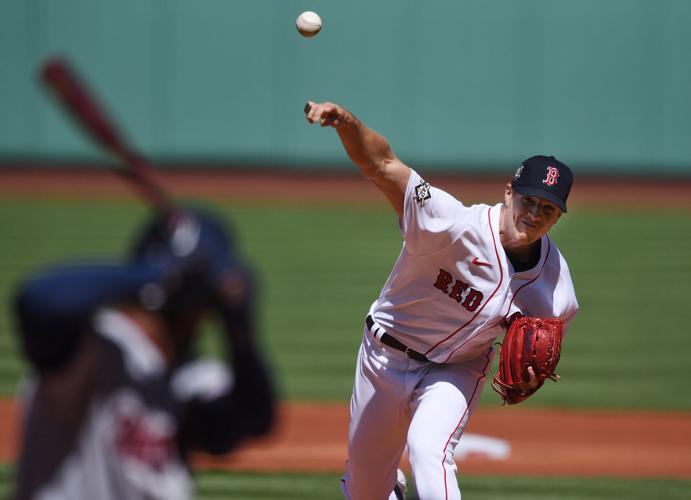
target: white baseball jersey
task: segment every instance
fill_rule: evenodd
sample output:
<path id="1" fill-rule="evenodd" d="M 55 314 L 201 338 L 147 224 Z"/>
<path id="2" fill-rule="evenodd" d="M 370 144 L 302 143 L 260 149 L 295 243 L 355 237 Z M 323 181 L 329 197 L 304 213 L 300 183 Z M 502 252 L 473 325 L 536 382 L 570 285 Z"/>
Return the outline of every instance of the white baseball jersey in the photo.
<path id="1" fill-rule="evenodd" d="M 432 362 L 443 363 L 467 361 L 485 353 L 498 336 L 504 332 L 503 322 L 516 311 L 529 316 L 556 317 L 563 319 L 565 328 L 579 309 L 567 264 L 554 243 L 546 236 L 542 236 L 540 260 L 534 268 L 523 272 L 515 272 L 500 242 L 499 228 L 501 204 L 493 206 L 481 204 L 467 207 L 448 193 L 430 186 L 416 172 L 412 172 L 406 190 L 403 216 L 400 222 L 404 243 L 396 263 L 378 298 L 371 307 L 370 312 L 376 322 L 388 332 L 410 348 L 426 355 Z"/>

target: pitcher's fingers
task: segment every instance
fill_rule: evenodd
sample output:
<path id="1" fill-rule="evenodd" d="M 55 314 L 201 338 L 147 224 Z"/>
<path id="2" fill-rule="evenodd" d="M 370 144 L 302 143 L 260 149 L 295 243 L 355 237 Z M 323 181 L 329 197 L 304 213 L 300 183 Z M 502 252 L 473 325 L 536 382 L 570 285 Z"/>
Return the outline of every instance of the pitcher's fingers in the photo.
<path id="1" fill-rule="evenodd" d="M 315 103 L 311 101 L 308 101 L 305 105 L 304 110 L 307 119 L 309 123 L 314 123 L 317 121 L 316 110 L 317 112 L 317 107 Z"/>
<path id="2" fill-rule="evenodd" d="M 536 375 L 532 366 L 528 366 L 527 371 L 529 376 L 529 380 L 528 385 L 532 388 L 537 387 L 538 383 L 538 380 Z"/>
<path id="3" fill-rule="evenodd" d="M 333 103 L 327 102 L 323 104 L 323 109 L 320 121 L 320 126 L 336 126 L 341 123 L 342 119 L 343 111 L 339 106 Z"/>

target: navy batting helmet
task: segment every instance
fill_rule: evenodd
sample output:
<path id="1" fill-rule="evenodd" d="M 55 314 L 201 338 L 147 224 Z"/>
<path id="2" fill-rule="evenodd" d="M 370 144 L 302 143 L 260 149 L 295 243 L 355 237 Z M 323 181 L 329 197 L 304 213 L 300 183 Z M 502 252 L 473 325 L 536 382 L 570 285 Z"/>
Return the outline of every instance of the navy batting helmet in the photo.
<path id="1" fill-rule="evenodd" d="M 187 310 L 204 307 L 210 303 L 218 285 L 216 281 L 224 271 L 239 265 L 230 235 L 223 222 L 215 216 L 198 210 L 181 210 L 169 215 L 158 215 L 146 224 L 134 243 L 131 253 L 131 260 L 136 263 L 146 264 L 159 269 L 169 278 L 163 285 L 165 299 L 152 300 L 151 308 L 158 308 L 154 303 L 166 303 L 170 306 Z"/>
<path id="2" fill-rule="evenodd" d="M 162 216 L 158 215 L 146 225 L 136 240 L 131 253 L 132 260 L 136 262 L 143 262 L 158 267 L 179 264 L 185 261 L 198 260 L 204 260 L 207 266 L 214 268 L 222 268 L 235 265 L 235 253 L 229 231 L 224 227 L 224 223 L 217 217 L 208 213 L 197 210 L 182 210 L 169 215 Z"/>

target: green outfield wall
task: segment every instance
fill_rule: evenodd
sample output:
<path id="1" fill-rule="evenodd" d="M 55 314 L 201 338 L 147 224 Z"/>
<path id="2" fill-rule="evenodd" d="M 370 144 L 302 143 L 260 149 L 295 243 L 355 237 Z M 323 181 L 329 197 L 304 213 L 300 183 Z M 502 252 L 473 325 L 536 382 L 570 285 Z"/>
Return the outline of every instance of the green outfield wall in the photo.
<path id="1" fill-rule="evenodd" d="M 48 56 L 59 52 L 73 60 L 85 78 L 97 87 L 131 138 L 148 154 L 162 162 L 177 161 L 338 168 L 349 163 L 334 133 L 307 126 L 301 111 L 306 99 L 339 101 L 388 138 L 401 158 L 415 166 L 456 171 L 505 168 L 536 152 L 555 154 L 581 171 L 609 174 L 629 172 L 691 175 L 691 1 L 687 0 L 311 0 L 0 0 L 0 160 L 93 161 L 103 157 L 59 114 L 35 81 L 38 65 Z M 324 30 L 314 39 L 302 39 L 293 24 L 301 10 L 316 10 L 324 20 Z"/>

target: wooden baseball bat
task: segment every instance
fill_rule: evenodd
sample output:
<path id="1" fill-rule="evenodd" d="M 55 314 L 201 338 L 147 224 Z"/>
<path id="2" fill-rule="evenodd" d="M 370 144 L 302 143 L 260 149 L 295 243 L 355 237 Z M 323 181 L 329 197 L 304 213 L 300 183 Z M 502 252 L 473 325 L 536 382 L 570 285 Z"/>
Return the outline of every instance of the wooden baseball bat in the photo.
<path id="1" fill-rule="evenodd" d="M 168 195 L 164 192 L 155 176 L 154 166 L 133 148 L 106 113 L 91 90 L 79 79 L 76 73 L 64 59 L 56 57 L 48 60 L 42 65 L 41 76 L 43 81 L 55 94 L 62 105 L 87 134 L 100 146 L 121 160 L 128 168 L 115 168 L 114 171 L 128 180 L 140 193 L 145 200 L 154 206 L 157 211 L 167 214 L 174 212 L 174 206 Z"/>

